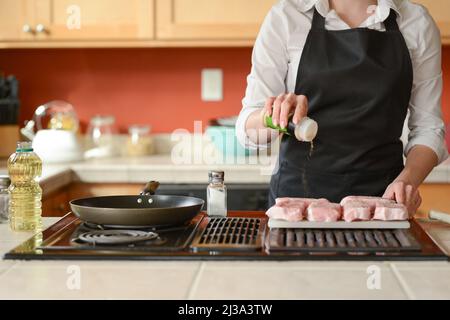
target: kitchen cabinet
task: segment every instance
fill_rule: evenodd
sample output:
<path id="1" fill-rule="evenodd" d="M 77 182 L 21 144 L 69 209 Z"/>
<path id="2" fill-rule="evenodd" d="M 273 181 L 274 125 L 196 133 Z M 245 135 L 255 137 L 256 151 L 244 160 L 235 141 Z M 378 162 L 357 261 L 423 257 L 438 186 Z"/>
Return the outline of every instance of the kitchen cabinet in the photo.
<path id="1" fill-rule="evenodd" d="M 66 47 L 78 44 L 82 46 L 90 46 L 89 41 L 133 41 L 151 40 L 154 35 L 154 0 L 18 0 L 0 0 L 0 42 L 2 47 Z"/>
<path id="2" fill-rule="evenodd" d="M 0 41 L 32 40 L 33 36 L 31 32 L 31 27 L 34 23 L 34 15 L 35 13 L 34 0 L 0 0 Z"/>
<path id="3" fill-rule="evenodd" d="M 69 201 L 75 199 L 89 197 L 119 195 L 138 195 L 143 187 L 143 184 L 115 183 L 85 183 L 77 182 L 70 185 L 47 196 L 43 199 L 42 208 L 43 216 L 47 217 L 62 216 L 70 211 Z M 265 211 L 267 207 L 268 191 L 268 185 L 262 184 L 228 184 L 228 209 L 233 210 L 256 211 Z M 202 184 L 164 184 L 159 187 L 157 193 L 167 195 L 176 195 L 197 197 L 206 200 L 206 185 Z M 203 209 L 206 210 L 206 203 Z"/>
<path id="4" fill-rule="evenodd" d="M 47 10 L 42 10 L 42 15 L 37 18 L 37 26 L 41 25 L 43 31 L 39 32 L 41 40 L 63 40 L 67 41 L 74 40 L 126 40 L 149 39 L 153 38 L 153 31 L 154 5 L 153 0 L 54 0 L 46 0 Z"/>
<path id="5" fill-rule="evenodd" d="M 42 215 L 45 217 L 59 217 L 67 214 L 70 210 L 69 202 L 70 200 L 69 194 L 67 188 L 62 189 L 54 192 L 47 196 L 43 197 L 42 202 Z"/>
<path id="6" fill-rule="evenodd" d="M 417 217 L 427 217 L 430 210 L 435 210 L 450 213 L 450 184 L 422 184 L 419 189 L 422 197 L 422 204 L 417 213 Z"/>
<path id="7" fill-rule="evenodd" d="M 279 0 L 94 0 L 0 0 L 0 48 L 32 48 L 105 47 L 160 47 L 243 46 L 248 47 L 252 46 L 262 22 L 268 11 Z M 450 44 L 450 0 L 414 0 L 427 7 L 439 26 L 444 44 Z"/>
<path id="8" fill-rule="evenodd" d="M 450 1 L 446 0 L 415 0 L 414 2 L 424 5 L 428 9 L 430 13 L 433 17 L 437 24 L 441 32 L 442 42 L 445 44 L 450 44 Z"/>
<path id="9" fill-rule="evenodd" d="M 273 0 L 177 0 L 170 1 L 163 0 L 156 0 L 156 6 L 157 28 L 156 33 L 157 39 L 166 40 L 245 40 L 251 40 L 255 39 L 261 24 L 265 16 L 270 9 L 277 1 Z"/>

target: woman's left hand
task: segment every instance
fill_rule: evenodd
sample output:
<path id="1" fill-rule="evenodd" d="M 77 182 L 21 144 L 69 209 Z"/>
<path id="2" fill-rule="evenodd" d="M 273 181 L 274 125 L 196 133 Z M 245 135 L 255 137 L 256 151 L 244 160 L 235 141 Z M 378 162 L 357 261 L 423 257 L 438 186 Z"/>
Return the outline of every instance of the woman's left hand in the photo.
<path id="1" fill-rule="evenodd" d="M 388 186 L 383 196 L 383 198 L 394 200 L 398 203 L 404 204 L 407 207 L 410 217 L 414 215 L 422 203 L 422 199 L 420 195 L 419 190 L 411 184 L 405 181 L 399 180 L 395 181 Z"/>

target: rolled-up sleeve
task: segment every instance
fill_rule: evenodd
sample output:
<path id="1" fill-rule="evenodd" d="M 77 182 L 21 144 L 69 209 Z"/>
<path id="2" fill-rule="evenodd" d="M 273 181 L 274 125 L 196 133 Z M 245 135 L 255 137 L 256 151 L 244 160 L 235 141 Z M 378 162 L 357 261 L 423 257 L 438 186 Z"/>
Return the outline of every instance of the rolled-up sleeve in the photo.
<path id="1" fill-rule="evenodd" d="M 445 143 L 445 126 L 442 117 L 441 100 L 443 85 L 441 60 L 442 58 L 440 33 L 434 21 L 424 8 L 420 23 L 421 28 L 417 28 L 418 32 L 418 45 L 416 49 L 412 51 L 412 59 L 414 76 L 412 93 L 409 108 L 409 115 L 408 126 L 410 131 L 408 137 L 408 142 L 405 148 L 405 156 L 407 156 L 410 150 L 417 145 L 423 145 L 428 147 L 433 150 L 436 154 L 440 163 L 447 159 L 448 153 Z"/>
<path id="2" fill-rule="evenodd" d="M 285 82 L 288 70 L 287 36 L 288 36 L 286 19 L 283 17 L 282 10 L 283 2 L 280 2 L 272 8 L 266 17 L 262 25 L 256 40 L 252 55 L 252 66 L 251 71 L 247 78 L 247 86 L 245 96 L 242 101 L 243 107 L 238 118 L 236 125 L 236 136 L 241 145 L 249 149 L 266 148 L 268 144 L 257 144 L 250 141 L 245 129 L 247 120 L 251 113 L 264 107 L 266 99 L 286 92 L 286 86 Z M 274 130 L 272 139 L 276 139 L 278 135 Z"/>

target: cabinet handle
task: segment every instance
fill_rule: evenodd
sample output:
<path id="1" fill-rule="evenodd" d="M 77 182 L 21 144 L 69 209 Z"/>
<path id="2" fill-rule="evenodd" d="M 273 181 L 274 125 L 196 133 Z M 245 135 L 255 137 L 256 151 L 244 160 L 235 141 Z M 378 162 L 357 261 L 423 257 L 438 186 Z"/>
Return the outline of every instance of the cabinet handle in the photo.
<path id="1" fill-rule="evenodd" d="M 23 25 L 22 30 L 24 33 L 34 34 L 35 32 L 32 27 L 28 24 L 24 24 L 26 25 Z"/>
<path id="2" fill-rule="evenodd" d="M 36 27 L 36 32 L 39 33 L 44 33 L 48 34 L 49 32 L 47 28 L 46 29 L 45 25 L 41 24 L 37 24 Z"/>

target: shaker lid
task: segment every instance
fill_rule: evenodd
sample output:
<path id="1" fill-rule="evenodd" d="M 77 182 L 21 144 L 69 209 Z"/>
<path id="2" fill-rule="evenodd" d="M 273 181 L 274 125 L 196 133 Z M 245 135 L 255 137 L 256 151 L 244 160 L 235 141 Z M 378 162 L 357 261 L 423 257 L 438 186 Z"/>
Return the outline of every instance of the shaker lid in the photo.
<path id="1" fill-rule="evenodd" d="M 295 131 L 295 135 L 298 140 L 302 141 L 309 142 L 313 141 L 317 134 L 318 130 L 318 126 L 317 122 L 307 117 L 306 117 L 301 120 L 301 122 L 296 126 Z"/>
<path id="2" fill-rule="evenodd" d="M 212 170 L 213 171 L 209 171 L 209 180 L 212 181 L 223 181 L 224 179 L 224 171 Z"/>
<path id="3" fill-rule="evenodd" d="M 9 187 L 11 183 L 11 181 L 9 177 L 10 176 L 4 175 L 0 175 L 0 187 L 6 188 L 4 187 Z"/>

